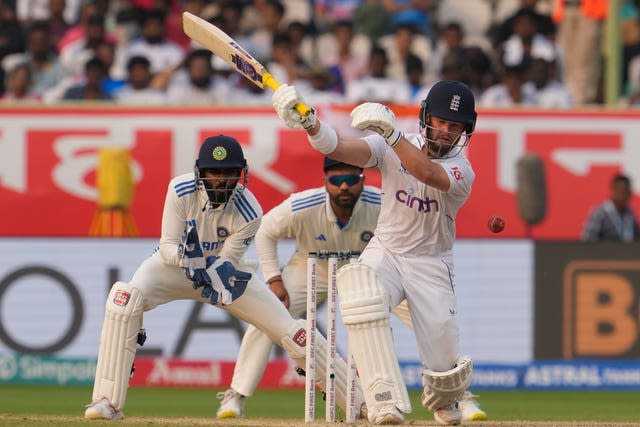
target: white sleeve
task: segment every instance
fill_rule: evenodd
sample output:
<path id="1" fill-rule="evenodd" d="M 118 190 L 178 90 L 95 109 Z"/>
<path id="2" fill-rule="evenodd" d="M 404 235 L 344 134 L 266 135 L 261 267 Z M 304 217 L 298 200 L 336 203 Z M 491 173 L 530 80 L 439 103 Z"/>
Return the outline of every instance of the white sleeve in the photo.
<path id="1" fill-rule="evenodd" d="M 386 155 L 387 150 L 392 150 L 381 135 L 375 134 L 371 134 L 364 138 L 365 142 L 370 146 L 371 156 L 364 166 L 366 168 L 381 167 L 383 162 Z"/>
<path id="2" fill-rule="evenodd" d="M 293 216 L 289 198 L 268 212 L 263 218 L 261 226 L 256 235 L 256 247 L 259 260 L 263 270 L 263 275 L 266 280 L 281 274 L 280 263 L 277 248 L 278 241 L 283 238 L 292 237 L 292 226 Z"/>
<path id="3" fill-rule="evenodd" d="M 185 207 L 183 203 L 177 196 L 172 183 L 170 183 L 167 192 L 164 207 L 162 221 L 162 229 L 159 247 L 161 256 L 166 264 L 180 266 L 181 259 L 178 255 L 178 250 L 181 243 L 182 236 L 185 230 Z"/>

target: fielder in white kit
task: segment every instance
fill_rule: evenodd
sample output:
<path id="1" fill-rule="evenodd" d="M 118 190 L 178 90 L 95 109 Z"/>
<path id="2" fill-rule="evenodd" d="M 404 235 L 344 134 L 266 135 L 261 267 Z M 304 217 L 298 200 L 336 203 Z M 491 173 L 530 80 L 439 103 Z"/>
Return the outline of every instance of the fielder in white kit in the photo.
<path id="1" fill-rule="evenodd" d="M 304 368 L 306 336 L 304 321 L 294 320 L 271 291 L 242 265 L 242 257 L 255 236 L 262 220 L 262 208 L 247 187 L 248 169 L 241 146 L 234 138 L 221 135 L 207 138 L 202 145 L 193 172 L 175 177 L 169 182 L 164 208 L 159 249 L 142 262 L 129 282 L 115 282 L 107 299 L 98 357 L 92 400 L 85 410 L 85 419 L 121 419 L 136 350 L 136 346 L 144 312 L 174 300 L 193 300 L 214 305 L 242 320 L 254 325 L 285 350 L 300 367 Z M 345 409 L 347 368 L 343 361 L 336 366 L 336 402 Z M 322 369 L 326 369 L 326 339 L 318 335 L 318 373 L 316 381 L 322 387 L 324 382 Z M 360 406 L 365 402 L 359 389 L 356 398 Z"/>
<path id="2" fill-rule="evenodd" d="M 256 246 L 265 279 L 272 291 L 297 320 L 306 312 L 307 290 L 307 253 L 322 251 L 344 251 L 361 252 L 374 234 L 380 208 L 380 189 L 364 185 L 363 169 L 334 160 L 325 157 L 323 168 L 325 176 L 325 185 L 293 194 L 266 214 L 256 236 Z M 253 394 L 268 362 L 272 341 L 255 327 L 249 326 L 243 337 L 230 388 L 219 396 L 223 400 L 217 412 L 217 418 L 234 418 L 243 416 L 245 398 Z M 282 271 L 277 246 L 279 241 L 287 238 L 295 238 L 295 251 Z M 318 304 L 327 298 L 327 259 L 318 261 Z"/>
<path id="3" fill-rule="evenodd" d="M 467 85 L 454 81 L 440 81 L 433 86 L 420 108 L 420 134 L 403 135 L 396 127 L 395 116 L 388 107 L 377 103 L 362 103 L 351 112 L 353 128 L 374 132 L 363 138 L 341 138 L 329 124 L 317 120 L 313 108 L 309 116 L 301 116 L 293 106 L 304 101 L 293 86 L 283 85 L 273 94 L 273 104 L 280 118 L 291 128 L 305 128 L 312 147 L 331 158 L 363 167 L 378 167 L 382 174 L 382 202 L 378 225 L 372 238 L 357 263 L 343 266 L 338 273 L 338 289 L 342 318 L 348 330 L 348 338 L 360 376 L 368 409 L 368 419 L 375 424 L 402 424 L 404 415 L 412 410 L 405 383 L 402 378 L 389 324 L 390 309 L 407 300 L 421 360 L 424 365 L 422 405 L 432 412 L 437 423 L 444 425 L 458 425 L 463 418 L 458 405 L 471 381 L 472 360 L 459 355 L 459 331 L 453 267 L 453 250 L 456 214 L 469 196 L 475 175 L 470 163 L 462 151 L 469 142 L 476 123 L 475 101 Z"/>

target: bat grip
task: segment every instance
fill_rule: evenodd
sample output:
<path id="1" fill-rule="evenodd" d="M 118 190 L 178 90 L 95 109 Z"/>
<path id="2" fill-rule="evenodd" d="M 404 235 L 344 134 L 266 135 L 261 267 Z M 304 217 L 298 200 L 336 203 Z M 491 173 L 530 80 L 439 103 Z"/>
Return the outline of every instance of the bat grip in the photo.
<path id="1" fill-rule="evenodd" d="M 262 77 L 262 81 L 263 85 L 268 87 L 274 91 L 277 90 L 280 84 L 269 72 L 265 72 Z M 303 116 L 309 115 L 310 111 L 309 107 L 303 103 L 297 103 L 294 107 L 298 113 L 299 113 Z"/>

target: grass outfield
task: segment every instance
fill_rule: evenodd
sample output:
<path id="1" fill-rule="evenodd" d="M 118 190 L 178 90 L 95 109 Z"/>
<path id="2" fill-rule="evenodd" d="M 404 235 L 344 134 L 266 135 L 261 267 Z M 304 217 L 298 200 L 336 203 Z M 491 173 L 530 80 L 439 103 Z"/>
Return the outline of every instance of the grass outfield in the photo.
<path id="1" fill-rule="evenodd" d="M 129 391 L 126 412 L 127 418 L 117 425 L 136 426 L 232 425 L 255 426 L 288 426 L 303 425 L 303 415 L 304 395 L 302 391 L 261 390 L 247 401 L 245 421 L 228 420 L 224 422 L 213 420 L 217 405 L 216 392 L 221 390 L 133 388 Z M 587 426 L 640 425 L 640 392 L 479 392 L 479 401 L 489 415 L 489 421 L 472 423 L 479 426 L 498 425 L 546 425 Z M 56 427 L 61 426 L 70 427 L 103 424 L 99 422 L 86 421 L 82 418 L 83 408 L 92 393 L 88 387 L 16 386 L 0 385 L 0 426 Z M 433 425 L 432 416 L 419 406 L 419 392 L 411 392 L 414 413 L 407 416 L 408 423 L 414 426 Z M 316 419 L 324 419 L 324 405 L 320 400 L 316 409 Z"/>

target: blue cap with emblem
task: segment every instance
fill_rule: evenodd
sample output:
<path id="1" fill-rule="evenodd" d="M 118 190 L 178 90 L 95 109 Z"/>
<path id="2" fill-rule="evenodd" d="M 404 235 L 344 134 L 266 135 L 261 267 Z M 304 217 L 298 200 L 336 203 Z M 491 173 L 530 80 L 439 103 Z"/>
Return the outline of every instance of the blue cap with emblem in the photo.
<path id="1" fill-rule="evenodd" d="M 208 137 L 201 146 L 198 158 L 196 161 L 196 168 L 201 169 L 242 169 L 246 167 L 247 163 L 241 146 L 237 140 L 231 137 L 223 135 Z"/>

